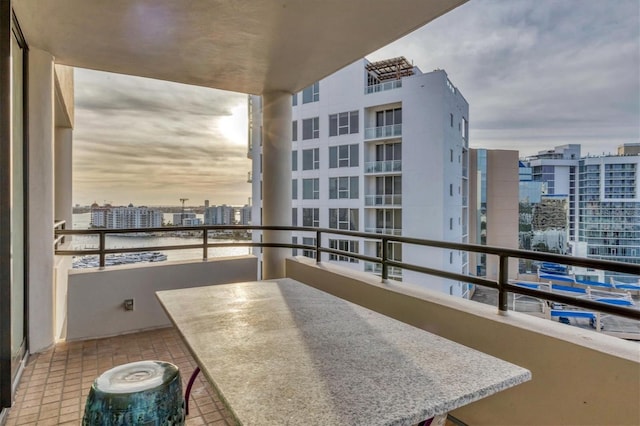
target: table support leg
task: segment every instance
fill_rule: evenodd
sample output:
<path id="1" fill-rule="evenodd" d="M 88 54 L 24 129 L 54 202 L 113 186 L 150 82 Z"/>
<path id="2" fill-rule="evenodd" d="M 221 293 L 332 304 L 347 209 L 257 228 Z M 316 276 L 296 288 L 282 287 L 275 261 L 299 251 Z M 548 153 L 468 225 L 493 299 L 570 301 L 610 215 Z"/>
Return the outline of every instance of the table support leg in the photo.
<path id="1" fill-rule="evenodd" d="M 189 415 L 189 399 L 192 387 L 197 376 L 200 372 L 200 368 L 198 365 L 192 374 L 187 385 L 186 391 L 185 394 L 185 416 Z"/>

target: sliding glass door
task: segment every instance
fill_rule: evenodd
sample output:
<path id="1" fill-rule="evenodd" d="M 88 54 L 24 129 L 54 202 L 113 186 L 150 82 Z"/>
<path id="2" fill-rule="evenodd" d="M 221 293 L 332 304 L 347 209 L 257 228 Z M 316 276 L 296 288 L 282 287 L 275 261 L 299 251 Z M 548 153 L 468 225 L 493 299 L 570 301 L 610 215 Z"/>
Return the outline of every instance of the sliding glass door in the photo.
<path id="1" fill-rule="evenodd" d="M 2 104 L 0 120 L 0 217 L 0 408 L 10 406 L 13 396 L 12 391 L 17 380 L 26 349 L 25 298 L 26 283 L 25 268 L 25 137 L 24 127 L 25 93 L 25 45 L 17 24 L 12 16 L 10 1 L 0 0 L 0 49 L 1 55 L 0 100 Z"/>

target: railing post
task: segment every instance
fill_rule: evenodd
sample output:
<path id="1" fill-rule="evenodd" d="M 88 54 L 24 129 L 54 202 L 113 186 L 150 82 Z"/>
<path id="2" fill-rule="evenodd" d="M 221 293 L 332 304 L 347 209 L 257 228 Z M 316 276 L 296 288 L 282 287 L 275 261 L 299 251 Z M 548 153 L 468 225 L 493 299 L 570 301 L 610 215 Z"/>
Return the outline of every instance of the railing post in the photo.
<path id="1" fill-rule="evenodd" d="M 63 221 L 61 225 L 60 224 L 60 229 L 62 230 L 66 229 L 66 222 Z M 66 237 L 66 236 L 63 235 L 60 241 L 60 244 L 63 245 L 64 245 Z M 57 249 L 57 244 L 55 248 Z"/>
<path id="2" fill-rule="evenodd" d="M 387 263 L 388 255 L 388 242 L 387 238 L 382 237 L 382 280 L 383 282 L 387 281 L 388 277 L 388 267 Z"/>
<path id="3" fill-rule="evenodd" d="M 499 313 L 503 315 L 507 313 L 508 309 L 508 293 L 506 289 L 505 290 L 505 285 L 508 281 L 508 261 L 509 257 L 505 255 L 499 255 L 499 266 L 498 289 L 498 305 Z"/>
<path id="4" fill-rule="evenodd" d="M 203 261 L 206 261 L 208 258 L 208 228 L 205 228 L 203 231 Z"/>
<path id="5" fill-rule="evenodd" d="M 315 250 L 316 263 L 320 263 L 321 261 L 321 254 L 320 250 L 321 244 L 321 232 L 322 231 L 318 230 L 316 232 L 316 252 Z"/>
<path id="6" fill-rule="evenodd" d="M 100 231 L 99 234 L 99 265 L 100 269 L 104 269 L 105 265 L 105 240 L 106 235 L 104 231 Z"/>

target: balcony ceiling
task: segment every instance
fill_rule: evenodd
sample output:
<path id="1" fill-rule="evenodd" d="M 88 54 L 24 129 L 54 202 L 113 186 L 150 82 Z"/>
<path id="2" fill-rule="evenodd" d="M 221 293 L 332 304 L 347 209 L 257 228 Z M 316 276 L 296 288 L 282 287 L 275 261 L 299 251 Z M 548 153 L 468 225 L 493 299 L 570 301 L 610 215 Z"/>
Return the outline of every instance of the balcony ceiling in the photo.
<path id="1" fill-rule="evenodd" d="M 294 92 L 418 28 L 468 0 L 404 0 L 396 2 L 387 0 L 145 0 L 13 0 L 14 9 L 29 46 L 50 52 L 57 63 L 98 70 L 147 77 L 246 93 L 258 94 L 279 90 Z"/>

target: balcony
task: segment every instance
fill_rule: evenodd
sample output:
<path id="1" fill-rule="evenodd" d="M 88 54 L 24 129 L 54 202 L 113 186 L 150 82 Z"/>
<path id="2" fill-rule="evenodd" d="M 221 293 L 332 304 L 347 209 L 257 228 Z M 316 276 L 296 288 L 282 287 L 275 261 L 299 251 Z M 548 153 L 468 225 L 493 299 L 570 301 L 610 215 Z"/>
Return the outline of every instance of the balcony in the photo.
<path id="1" fill-rule="evenodd" d="M 402 87 L 402 80 L 400 79 L 388 81 L 374 85 L 366 86 L 364 93 L 369 94 L 396 89 Z"/>
<path id="2" fill-rule="evenodd" d="M 370 262 L 366 262 L 364 266 L 365 272 L 372 273 L 376 275 L 382 275 L 383 271 L 383 268 L 381 264 L 377 263 Z M 402 269 L 395 267 L 389 267 L 388 272 L 388 276 L 391 278 L 402 278 Z"/>
<path id="3" fill-rule="evenodd" d="M 402 234 L 402 229 L 400 228 L 390 228 L 386 227 L 382 228 L 375 228 L 367 227 L 366 229 L 365 227 L 365 232 L 369 233 L 373 233 L 389 235 L 394 235 L 398 236 Z"/>
<path id="4" fill-rule="evenodd" d="M 367 140 L 373 140 L 389 138 L 398 137 L 402 136 L 402 124 L 396 124 L 390 125 L 366 128 L 365 130 L 364 139 Z"/>
<path id="5" fill-rule="evenodd" d="M 365 173 L 370 174 L 375 174 L 392 173 L 401 172 L 402 168 L 402 160 L 390 160 L 386 161 L 365 162 Z"/>
<path id="6" fill-rule="evenodd" d="M 402 202 L 402 194 L 397 194 L 389 195 L 391 194 L 381 195 L 377 195 L 365 195 L 365 207 L 390 206 L 390 207 L 397 206 L 401 206 Z"/>
<path id="7" fill-rule="evenodd" d="M 628 272 L 638 269 L 633 265 L 524 251 L 319 228 L 267 227 L 316 233 L 322 242 L 322 234 L 339 234 L 376 240 L 428 245 L 447 250 L 456 249 L 500 256 L 502 275 L 495 281 L 437 270 L 391 260 L 350 253 L 324 247 L 288 244 L 297 249 L 314 249 L 318 260 L 331 253 L 355 257 L 364 261 L 366 271 L 382 275 L 383 279 L 329 263 L 298 257 L 286 259 L 286 276 L 462 344 L 517 364 L 532 371 L 533 379 L 528 385 L 466 406 L 451 414 L 466 424 L 550 424 L 561 418 L 566 423 L 580 424 L 590 421 L 609 424 L 637 424 L 637 413 L 627 409 L 638 401 L 638 389 L 636 380 L 627 380 L 639 367 L 636 344 L 605 335 L 507 309 L 508 293 L 582 305 L 584 309 L 600 309 L 639 320 L 640 314 L 633 310 L 517 286 L 507 281 L 509 257 L 528 257 L 597 268 L 606 267 Z M 112 308 L 100 310 L 100 306 L 112 306 L 131 290 L 132 282 L 160 283 L 166 288 L 253 279 L 246 276 L 247 264 L 233 264 L 237 261 L 255 263 L 255 258 L 248 256 L 238 259 L 220 259 L 213 261 L 180 262 L 163 265 L 96 268 L 90 271 L 70 272 L 68 320 L 70 329 L 77 330 L 79 321 L 92 335 L 65 343 L 33 356 L 25 371 L 8 424 L 45 420 L 52 424 L 78 421 L 91 382 L 96 375 L 114 365 L 144 358 L 163 358 L 176 362 L 187 376 L 195 364 L 171 327 L 129 335 L 132 330 L 158 328 L 162 323 L 140 327 L 140 318 L 119 319 L 127 314 Z M 387 279 L 402 275 L 403 268 L 428 273 L 440 278 L 456 280 L 497 289 L 499 314 L 490 306 Z M 232 424 L 223 405 L 204 380 L 199 379 L 192 403 L 194 416 L 186 424 L 210 423 Z M 136 295 L 137 311 L 154 311 L 154 288 Z M 100 322 L 125 324 L 129 329 L 107 331 L 120 337 L 98 339 Z M 59 228 L 57 235 L 92 233 L 104 234 L 110 231 L 66 231 Z M 207 250 L 217 244 L 209 242 L 204 231 L 201 244 L 205 258 Z M 106 250 L 103 243 L 94 251 L 103 258 Z M 67 249 L 58 248 L 57 256 L 71 255 Z M 200 270 L 211 262 L 216 270 Z M 217 275 L 224 271 L 228 274 L 219 280 Z M 192 227 L 196 229 L 230 227 Z M 77 296 L 86 290 L 85 299 Z M 259 246 L 248 242 L 242 245 Z M 502 336 L 496 339 L 483 336 Z"/>

